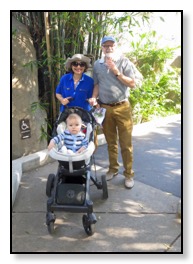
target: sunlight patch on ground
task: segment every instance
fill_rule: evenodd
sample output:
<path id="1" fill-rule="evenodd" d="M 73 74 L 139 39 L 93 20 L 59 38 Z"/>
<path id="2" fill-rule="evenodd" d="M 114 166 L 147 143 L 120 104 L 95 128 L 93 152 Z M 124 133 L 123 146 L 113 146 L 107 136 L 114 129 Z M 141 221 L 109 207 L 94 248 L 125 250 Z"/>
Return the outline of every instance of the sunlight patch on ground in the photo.
<path id="1" fill-rule="evenodd" d="M 149 153 L 154 154 L 158 154 L 166 157 L 171 156 L 177 156 L 181 153 L 178 152 L 170 151 L 163 149 L 158 149 L 154 150 L 155 149 L 147 151 Z"/>

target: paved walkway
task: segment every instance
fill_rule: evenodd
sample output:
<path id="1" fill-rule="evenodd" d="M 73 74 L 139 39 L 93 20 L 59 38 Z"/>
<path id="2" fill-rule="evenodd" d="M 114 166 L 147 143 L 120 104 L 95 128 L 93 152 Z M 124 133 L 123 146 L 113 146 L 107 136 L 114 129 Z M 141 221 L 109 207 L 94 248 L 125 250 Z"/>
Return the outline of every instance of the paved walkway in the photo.
<path id="1" fill-rule="evenodd" d="M 164 186 L 154 184 L 154 180 L 143 180 L 143 175 L 149 175 L 150 169 L 154 170 L 158 163 L 164 162 L 165 165 L 159 173 L 159 177 L 155 175 L 156 182 L 162 176 L 170 178 L 179 185 L 178 176 L 180 169 L 180 163 L 179 154 L 174 146 L 171 146 L 170 153 L 162 151 L 166 148 L 165 139 L 168 138 L 167 149 L 172 141 L 170 139 L 171 135 L 168 131 L 173 131 L 176 127 L 180 127 L 180 116 L 176 116 L 171 119 L 163 119 L 161 124 L 153 122 L 134 127 L 134 142 L 141 142 L 141 148 L 138 146 L 134 146 L 135 152 L 135 166 L 141 164 L 143 156 L 141 152 L 145 155 L 144 144 L 148 144 L 147 137 L 151 138 L 154 132 L 154 144 L 164 158 L 166 154 L 169 156 L 168 164 L 165 159 L 159 161 L 155 152 L 151 152 L 151 157 L 152 161 L 151 166 L 138 166 L 136 170 L 135 186 L 130 191 L 123 186 L 124 177 L 120 168 L 120 174 L 108 183 L 109 198 L 106 200 L 102 200 L 102 191 L 97 189 L 95 185 L 91 185 L 91 198 L 94 204 L 94 212 L 97 218 L 97 222 L 95 225 L 95 232 L 93 236 L 87 236 L 82 225 L 82 213 L 76 213 L 56 212 L 55 232 L 54 236 L 49 234 L 45 223 L 46 217 L 46 206 L 47 198 L 45 192 L 47 176 L 51 173 L 56 173 L 58 164 L 56 160 L 45 165 L 23 173 L 21 181 L 16 197 L 13 208 L 12 217 L 12 253 L 44 253 L 48 252 L 69 253 L 79 252 L 88 253 L 100 252 L 105 253 L 161 253 L 182 253 L 181 223 L 177 213 L 177 209 L 180 198 L 179 190 L 175 191 L 174 189 L 170 192 L 164 190 Z M 107 170 L 108 164 L 108 157 L 102 158 L 106 150 L 106 144 L 99 147 L 95 156 L 97 177 L 100 177 Z M 177 133 L 172 134 L 176 138 L 180 138 L 180 129 Z M 138 141 L 138 137 L 147 139 L 143 141 Z M 160 135 L 164 133 L 165 137 L 160 140 Z M 153 173 L 148 177 L 153 178 Z"/>

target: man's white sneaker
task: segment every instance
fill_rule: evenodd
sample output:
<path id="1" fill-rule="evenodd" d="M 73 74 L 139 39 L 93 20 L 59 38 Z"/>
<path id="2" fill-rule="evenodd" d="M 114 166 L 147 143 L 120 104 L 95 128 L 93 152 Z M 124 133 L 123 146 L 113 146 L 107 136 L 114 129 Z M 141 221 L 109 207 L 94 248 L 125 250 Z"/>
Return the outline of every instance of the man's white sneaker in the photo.
<path id="1" fill-rule="evenodd" d="M 106 174 L 106 181 L 110 181 L 109 180 L 113 179 L 114 176 L 118 175 L 118 172 L 110 172 L 109 170 Z"/>
<path id="2" fill-rule="evenodd" d="M 125 187 L 130 189 L 133 188 L 134 184 L 134 180 L 131 178 L 132 179 L 126 178 L 125 181 Z"/>

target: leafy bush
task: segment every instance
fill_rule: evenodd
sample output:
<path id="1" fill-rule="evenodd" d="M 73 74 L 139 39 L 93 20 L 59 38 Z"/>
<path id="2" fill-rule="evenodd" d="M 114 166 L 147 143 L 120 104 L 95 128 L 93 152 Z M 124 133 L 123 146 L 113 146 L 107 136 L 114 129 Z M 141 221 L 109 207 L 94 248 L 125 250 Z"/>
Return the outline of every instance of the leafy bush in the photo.
<path id="1" fill-rule="evenodd" d="M 180 74 L 179 76 L 180 69 L 173 68 L 169 65 L 168 60 L 174 58 L 174 50 L 180 47 L 172 48 L 167 47 L 163 48 L 158 48 L 158 44 L 155 40 L 155 32 L 145 33 L 140 36 L 140 41 L 135 43 L 133 42 L 131 43 L 133 51 L 126 55 L 136 64 L 137 67 L 143 75 L 144 79 L 143 83 L 141 87 L 130 91 L 130 102 L 132 106 L 133 112 L 133 119 L 135 124 L 145 122 L 150 120 L 155 117 L 166 116 L 179 113 L 181 112 L 181 95 Z"/>

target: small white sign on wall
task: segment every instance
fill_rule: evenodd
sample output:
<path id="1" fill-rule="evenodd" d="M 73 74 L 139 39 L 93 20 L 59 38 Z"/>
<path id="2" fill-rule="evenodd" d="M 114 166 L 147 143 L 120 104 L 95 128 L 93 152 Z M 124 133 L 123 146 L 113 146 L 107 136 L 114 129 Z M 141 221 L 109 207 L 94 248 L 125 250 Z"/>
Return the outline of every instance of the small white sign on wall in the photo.
<path id="1" fill-rule="evenodd" d="M 19 122 L 21 136 L 21 140 L 22 139 L 30 138 L 31 136 L 31 132 L 29 119 L 21 119 Z"/>

